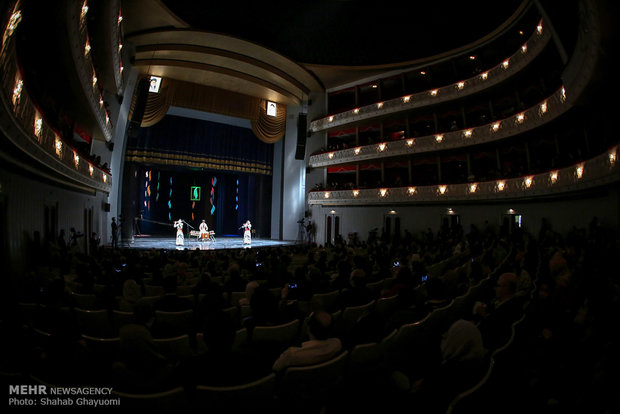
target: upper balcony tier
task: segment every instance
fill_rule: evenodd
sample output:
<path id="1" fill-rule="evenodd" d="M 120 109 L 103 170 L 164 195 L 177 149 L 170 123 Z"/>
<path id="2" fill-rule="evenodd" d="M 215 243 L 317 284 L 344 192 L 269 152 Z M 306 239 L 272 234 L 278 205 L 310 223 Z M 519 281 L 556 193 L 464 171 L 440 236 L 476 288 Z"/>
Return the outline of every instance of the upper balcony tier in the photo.
<path id="1" fill-rule="evenodd" d="M 551 32 L 543 29 L 544 25 L 542 20 L 529 38 L 516 52 L 486 70 L 482 71 L 474 76 L 448 85 L 396 98 L 374 103 L 324 117 L 311 122 L 309 128 L 312 133 L 329 131 L 334 129 L 343 128 L 363 122 L 416 109 L 451 101 L 469 96 L 499 84 L 518 73 L 538 56 L 545 48 L 551 38 Z"/>

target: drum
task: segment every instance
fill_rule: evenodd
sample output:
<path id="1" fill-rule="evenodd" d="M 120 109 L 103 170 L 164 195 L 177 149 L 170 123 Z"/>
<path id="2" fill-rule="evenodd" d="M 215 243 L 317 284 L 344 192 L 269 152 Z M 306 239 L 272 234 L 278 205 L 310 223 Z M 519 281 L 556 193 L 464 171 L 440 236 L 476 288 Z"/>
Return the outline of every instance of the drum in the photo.
<path id="1" fill-rule="evenodd" d="M 207 231 L 206 233 L 202 233 L 201 235 L 201 239 L 204 240 L 208 240 L 209 238 L 209 234 Z"/>

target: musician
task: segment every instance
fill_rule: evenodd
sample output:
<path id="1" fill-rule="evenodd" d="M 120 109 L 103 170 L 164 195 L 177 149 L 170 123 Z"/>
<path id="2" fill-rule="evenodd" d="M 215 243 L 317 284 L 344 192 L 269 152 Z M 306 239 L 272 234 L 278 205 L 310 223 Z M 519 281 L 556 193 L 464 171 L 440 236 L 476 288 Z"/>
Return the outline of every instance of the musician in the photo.
<path id="1" fill-rule="evenodd" d="M 200 235 L 199 233 L 199 238 L 204 241 L 204 240 L 209 238 L 208 227 L 204 219 L 203 219 L 200 225 L 199 224 L 199 229 Z"/>
<path id="2" fill-rule="evenodd" d="M 181 220 L 180 218 L 179 220 L 174 222 L 173 227 L 177 228 L 176 239 L 176 245 L 184 245 L 183 223 L 183 222 L 182 218 Z"/>
<path id="3" fill-rule="evenodd" d="M 241 228 L 245 229 L 244 230 L 243 240 L 243 244 L 251 244 L 251 224 L 250 220 L 247 220 L 242 226 Z"/>

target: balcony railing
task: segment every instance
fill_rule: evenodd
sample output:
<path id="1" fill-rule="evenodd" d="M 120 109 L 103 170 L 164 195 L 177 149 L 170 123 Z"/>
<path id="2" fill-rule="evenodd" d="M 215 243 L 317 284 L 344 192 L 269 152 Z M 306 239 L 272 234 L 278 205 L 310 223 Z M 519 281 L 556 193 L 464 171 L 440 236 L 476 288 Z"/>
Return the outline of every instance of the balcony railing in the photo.
<path id="1" fill-rule="evenodd" d="M 58 133 L 46 123 L 42 114 L 38 113 L 36 106 L 30 97 L 18 71 L 17 61 L 14 38 L 8 35 L 5 39 L 0 56 L 0 126 L 5 133 L 6 138 L 22 151 L 28 154 L 42 164 L 64 176 L 71 182 L 78 185 L 110 193 L 112 185 L 112 176 L 88 159 L 88 154 L 80 154 L 67 143 L 63 141 Z M 4 34 L 8 23 L 4 21 L 1 26 Z"/>
<path id="2" fill-rule="evenodd" d="M 584 162 L 565 168 L 522 177 L 489 181 L 441 185 L 373 188 L 369 189 L 327 190 L 311 191 L 308 196 L 308 203 L 312 205 L 366 205 L 435 203 L 442 202 L 494 200 L 547 196 L 584 190 L 615 182 L 620 180 L 620 168 L 617 161 L 617 145 L 605 153 Z"/>
<path id="3" fill-rule="evenodd" d="M 426 106 L 446 102 L 473 94 L 502 82 L 520 71 L 539 55 L 551 38 L 550 30 L 543 30 L 542 20 L 534 32 L 518 51 L 495 66 L 471 78 L 435 89 L 375 103 L 318 119 L 310 122 L 310 132 L 322 132 L 330 129 L 343 127 L 349 124 Z"/>
<path id="4" fill-rule="evenodd" d="M 467 147 L 473 145 L 492 142 L 530 130 L 550 121 L 564 113 L 571 105 L 567 103 L 566 91 L 563 86 L 547 98 L 533 106 L 511 117 L 493 122 L 482 126 L 419 137 L 378 143 L 316 154 L 309 157 L 309 166 L 315 168 L 362 161 L 372 159 L 377 159 Z"/>

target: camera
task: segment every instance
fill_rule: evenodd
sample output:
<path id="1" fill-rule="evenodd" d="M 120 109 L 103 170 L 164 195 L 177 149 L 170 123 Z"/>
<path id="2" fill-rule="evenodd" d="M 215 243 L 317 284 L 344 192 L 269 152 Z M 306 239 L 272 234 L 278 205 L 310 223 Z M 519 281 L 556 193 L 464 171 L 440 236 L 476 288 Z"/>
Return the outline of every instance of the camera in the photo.
<path id="1" fill-rule="evenodd" d="M 423 282 L 426 282 L 428 278 L 428 275 L 424 275 L 421 277 L 421 281 Z"/>

